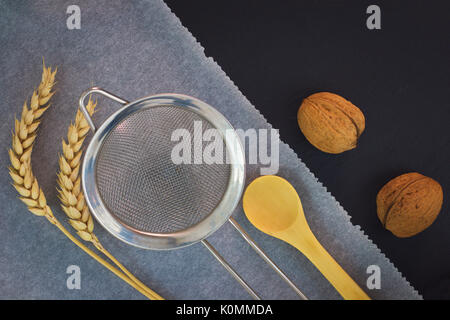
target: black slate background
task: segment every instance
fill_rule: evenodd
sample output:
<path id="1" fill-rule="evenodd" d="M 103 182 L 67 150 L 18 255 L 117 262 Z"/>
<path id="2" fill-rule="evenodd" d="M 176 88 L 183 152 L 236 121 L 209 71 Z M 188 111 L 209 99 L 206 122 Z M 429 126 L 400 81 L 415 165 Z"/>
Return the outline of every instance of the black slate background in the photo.
<path id="1" fill-rule="evenodd" d="M 288 143 L 352 216 L 352 222 L 360 226 L 426 299 L 450 299 L 450 221 L 448 195 L 450 191 L 450 136 L 449 132 L 450 112 L 450 42 L 450 3 L 446 1 L 238 1 L 181 1 L 167 0 L 167 4 L 205 48 L 207 56 L 212 56 L 248 98 L 280 132 L 281 139 Z M 436 222 L 427 230 L 412 238 L 399 239 L 383 229 L 376 216 L 375 198 L 378 191 L 386 182 L 398 175 L 415 170 L 436 179 L 444 188 L 444 206 Z M 366 115 L 366 129 L 356 149 L 340 155 L 329 155 L 316 150 L 306 140 L 297 126 L 296 113 L 303 98 L 316 91 L 331 91 L 346 97 L 359 107 Z M 366 25 L 366 7 L 375 3 L 381 7 L 382 30 L 367 30 Z"/>

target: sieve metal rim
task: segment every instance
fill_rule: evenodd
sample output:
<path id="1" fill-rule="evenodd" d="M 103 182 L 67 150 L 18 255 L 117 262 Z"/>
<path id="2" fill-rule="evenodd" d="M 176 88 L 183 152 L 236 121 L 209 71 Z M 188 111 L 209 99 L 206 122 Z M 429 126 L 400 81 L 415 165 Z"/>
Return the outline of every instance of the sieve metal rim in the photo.
<path id="1" fill-rule="evenodd" d="M 207 237 L 222 226 L 229 218 L 240 201 L 244 187 L 245 175 L 245 157 L 240 140 L 229 121 L 219 112 L 208 104 L 196 98 L 187 95 L 170 93 L 164 93 L 145 97 L 128 103 L 108 117 L 96 131 L 86 150 L 81 172 L 82 186 L 88 207 L 98 222 L 112 235 L 129 244 L 140 248 L 162 250 L 180 248 L 196 243 Z M 160 107 L 165 105 L 174 105 L 195 112 L 208 121 L 222 133 L 229 154 L 230 164 L 230 179 L 226 190 L 222 199 L 216 208 L 204 219 L 198 223 L 184 230 L 164 234 L 158 233 L 140 232 L 125 225 L 110 212 L 101 197 L 96 182 L 96 165 L 97 157 L 105 138 L 120 122 L 133 113 L 153 107 Z M 84 99 L 82 94 L 80 102 Z M 125 100 L 119 98 L 115 101 Z"/>

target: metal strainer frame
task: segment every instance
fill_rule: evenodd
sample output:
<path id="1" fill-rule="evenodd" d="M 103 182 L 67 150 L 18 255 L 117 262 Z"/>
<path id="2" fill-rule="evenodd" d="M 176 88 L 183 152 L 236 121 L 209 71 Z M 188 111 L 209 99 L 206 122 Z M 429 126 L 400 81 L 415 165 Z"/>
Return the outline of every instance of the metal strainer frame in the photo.
<path id="1" fill-rule="evenodd" d="M 202 101 L 190 96 L 179 94 L 160 94 L 144 97 L 132 102 L 127 101 L 98 87 L 92 87 L 81 95 L 79 103 L 80 108 L 94 134 L 85 153 L 81 174 L 83 191 L 89 208 L 96 219 L 109 233 L 128 244 L 142 248 L 159 250 L 179 248 L 201 242 L 226 269 L 246 290 L 254 299 L 260 299 L 250 286 L 242 279 L 205 238 L 221 227 L 228 220 L 241 235 L 252 247 L 289 285 L 301 298 L 306 299 L 303 294 L 292 282 L 260 248 L 231 216 L 242 195 L 245 181 L 245 155 L 240 140 L 234 129 L 225 117 L 214 108 Z M 225 143 L 230 161 L 230 176 L 227 188 L 221 201 L 213 211 L 201 221 L 183 230 L 164 234 L 139 231 L 124 225 L 110 212 L 100 196 L 96 180 L 96 163 L 102 144 L 110 132 L 123 120 L 135 112 L 149 108 L 163 106 L 166 105 L 173 105 L 184 108 L 196 113 L 209 122 L 220 132 Z M 85 107 L 84 101 L 86 97 L 93 93 L 101 94 L 123 105 L 124 106 L 115 112 L 97 129 Z"/>
<path id="2" fill-rule="evenodd" d="M 125 105 L 110 116 L 96 131 L 86 151 L 82 171 L 83 189 L 88 196 L 87 201 L 92 212 L 102 226 L 116 237 L 132 245 L 147 249 L 171 249 L 183 247 L 197 242 L 211 234 L 226 222 L 240 200 L 243 189 L 245 177 L 245 160 L 238 136 L 228 133 L 225 138 L 225 132 L 233 129 L 227 120 L 214 109 L 198 99 L 178 94 L 159 94 L 153 96 L 145 97 Z M 109 133 L 123 120 L 133 113 L 150 108 L 163 106 L 165 105 L 175 105 L 197 113 L 206 120 L 213 124 L 223 136 L 229 154 L 230 164 L 230 176 L 228 185 L 222 199 L 216 208 L 200 222 L 183 230 L 163 234 L 139 231 L 124 226 L 108 209 L 103 200 L 97 187 L 96 176 L 96 163 L 102 144 Z"/>

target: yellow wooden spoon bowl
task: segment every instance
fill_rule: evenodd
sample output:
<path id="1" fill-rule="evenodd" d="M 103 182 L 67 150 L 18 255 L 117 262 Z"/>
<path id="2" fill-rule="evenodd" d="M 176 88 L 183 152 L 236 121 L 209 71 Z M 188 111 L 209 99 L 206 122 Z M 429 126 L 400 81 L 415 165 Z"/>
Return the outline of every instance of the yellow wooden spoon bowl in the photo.
<path id="1" fill-rule="evenodd" d="M 289 182 L 282 178 L 277 176 L 261 176 L 253 181 L 247 188 L 243 197 L 243 205 L 244 211 L 247 217 L 252 224 L 261 231 L 265 233 L 280 239 L 294 246 L 300 251 L 311 261 L 336 289 L 344 299 L 361 300 L 371 299 L 368 296 L 325 250 L 314 236 L 307 223 L 299 196 L 294 188 Z"/>

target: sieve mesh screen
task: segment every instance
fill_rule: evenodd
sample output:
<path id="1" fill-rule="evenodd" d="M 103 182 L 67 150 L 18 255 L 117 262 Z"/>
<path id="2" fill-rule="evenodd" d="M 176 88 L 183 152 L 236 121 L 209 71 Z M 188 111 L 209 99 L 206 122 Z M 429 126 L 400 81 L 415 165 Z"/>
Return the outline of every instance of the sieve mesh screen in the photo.
<path id="1" fill-rule="evenodd" d="M 201 121 L 202 133 L 215 127 L 195 112 L 175 106 L 163 105 L 142 110 L 131 114 L 112 129 L 103 142 L 96 161 L 96 178 L 98 191 L 104 203 L 110 212 L 125 225 L 142 232 L 165 233 L 180 231 L 193 226 L 208 216 L 219 204 L 228 186 L 231 168 L 225 161 L 219 164 L 176 164 L 171 160 L 172 148 L 180 142 L 171 140 L 172 132 L 177 129 L 185 129 L 190 133 L 191 159 L 194 159 L 194 146 L 202 146 L 202 151 L 209 144 L 199 135 L 194 134 L 194 122 Z M 224 160 L 227 150 L 223 150 Z"/>

